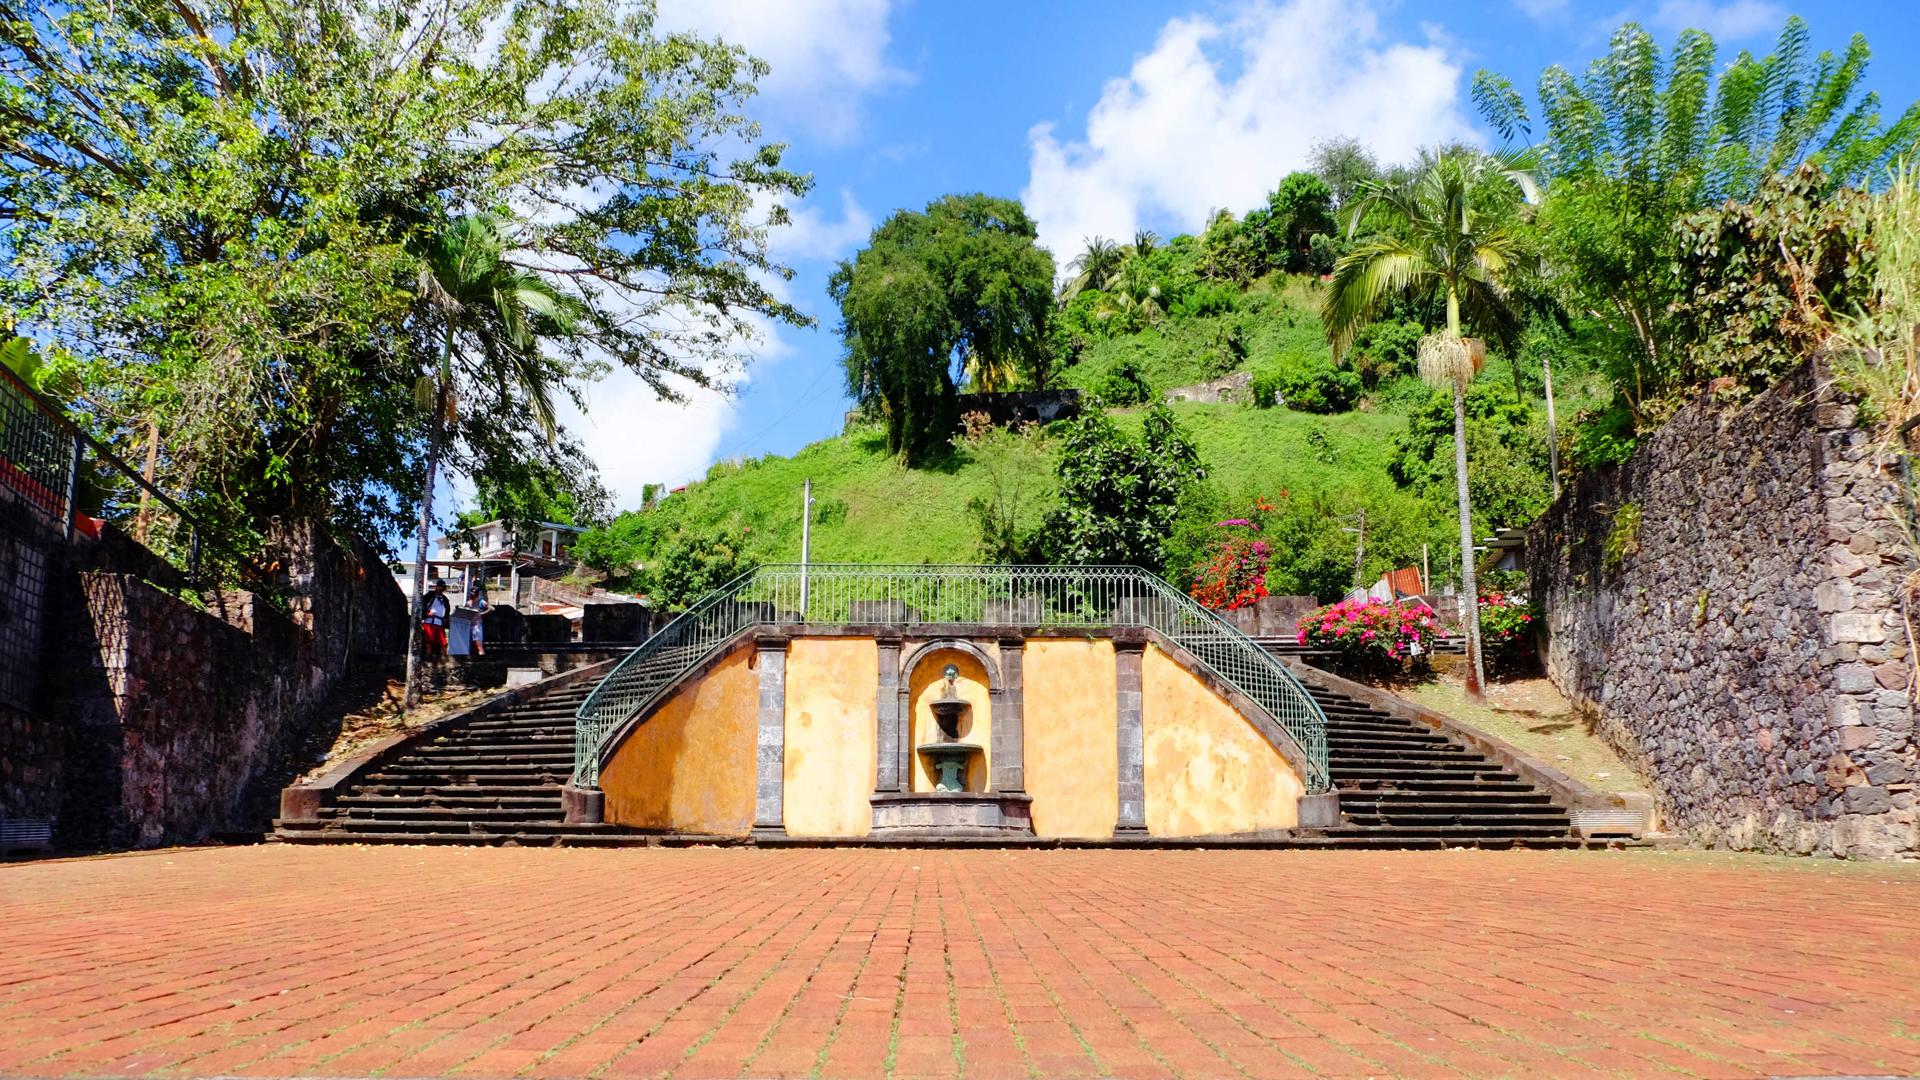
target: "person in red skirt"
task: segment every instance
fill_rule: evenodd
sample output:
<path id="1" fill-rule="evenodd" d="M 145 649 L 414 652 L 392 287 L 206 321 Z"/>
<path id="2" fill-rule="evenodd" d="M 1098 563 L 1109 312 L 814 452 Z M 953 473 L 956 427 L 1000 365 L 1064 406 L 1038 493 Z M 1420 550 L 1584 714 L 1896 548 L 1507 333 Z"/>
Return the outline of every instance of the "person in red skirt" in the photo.
<path id="1" fill-rule="evenodd" d="M 445 594 L 443 583 L 437 579 L 432 582 L 422 614 L 422 633 L 425 655 L 438 656 L 447 654 L 447 630 L 451 609 L 450 602 Z"/>

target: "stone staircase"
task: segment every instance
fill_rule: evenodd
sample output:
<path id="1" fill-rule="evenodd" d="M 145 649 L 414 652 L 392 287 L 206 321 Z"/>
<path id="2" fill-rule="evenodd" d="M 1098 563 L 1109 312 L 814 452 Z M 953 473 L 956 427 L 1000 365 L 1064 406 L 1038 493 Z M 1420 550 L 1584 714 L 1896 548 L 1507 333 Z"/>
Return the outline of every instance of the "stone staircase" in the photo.
<path id="1" fill-rule="evenodd" d="M 298 843 L 404 843 L 427 844 L 611 846 L 647 843 L 649 832 L 612 825 L 570 825 L 563 822 L 560 788 L 573 768 L 573 714 L 594 684 L 583 683 L 546 693 L 500 711 L 459 722 L 432 739 L 409 746 L 362 777 L 313 821 L 276 821 L 276 840 Z"/>
<path id="2" fill-rule="evenodd" d="M 1588 842 L 1574 833 L 1567 809 L 1514 771 L 1416 721 L 1395 716 L 1334 690 L 1310 671 L 1296 669 L 1327 716 L 1330 772 L 1341 803 L 1343 824 L 1322 831 L 1321 838 L 1302 837 L 1303 846 L 1399 848 L 1482 847 L 1562 848 L 1587 846 Z"/>

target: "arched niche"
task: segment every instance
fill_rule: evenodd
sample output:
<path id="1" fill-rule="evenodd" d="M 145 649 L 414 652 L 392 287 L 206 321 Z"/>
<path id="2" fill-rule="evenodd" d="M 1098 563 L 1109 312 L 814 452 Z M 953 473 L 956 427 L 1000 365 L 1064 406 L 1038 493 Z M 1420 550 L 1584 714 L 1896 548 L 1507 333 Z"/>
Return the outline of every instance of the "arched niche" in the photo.
<path id="1" fill-rule="evenodd" d="M 899 716 L 905 720 L 904 758 L 901 763 L 904 791 L 932 792 L 935 778 L 914 748 L 940 738 L 929 702 L 943 692 L 944 668 L 951 662 L 958 671 L 955 690 L 973 706 L 960 728 L 960 740 L 982 746 L 982 753 L 972 761 L 967 774 L 967 791 L 982 792 L 992 790 L 992 727 L 996 717 L 1005 717 L 1005 689 L 996 657 L 974 643 L 959 639 L 943 639 L 926 642 L 902 658 L 899 681 Z"/>

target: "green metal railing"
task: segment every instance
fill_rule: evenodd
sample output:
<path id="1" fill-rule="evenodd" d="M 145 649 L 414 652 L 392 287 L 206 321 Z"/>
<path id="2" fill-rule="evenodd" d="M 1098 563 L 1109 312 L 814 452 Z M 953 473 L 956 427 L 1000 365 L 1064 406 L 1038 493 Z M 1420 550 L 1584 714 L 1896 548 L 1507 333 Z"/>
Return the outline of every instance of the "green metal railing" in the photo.
<path id="1" fill-rule="evenodd" d="M 759 567 L 707 595 L 626 656 L 581 704 L 576 716 L 575 785 L 597 786 L 601 744 L 619 724 L 655 704 L 683 675 L 746 630 L 763 625 L 987 624 L 1045 628 L 1150 627 L 1182 647 L 1213 673 L 1259 703 L 1293 738 L 1306 756 L 1308 792 L 1329 790 L 1324 714 L 1301 684 L 1277 659 L 1230 624 L 1154 574 L 1133 566 L 1064 566 L 785 564 Z"/>

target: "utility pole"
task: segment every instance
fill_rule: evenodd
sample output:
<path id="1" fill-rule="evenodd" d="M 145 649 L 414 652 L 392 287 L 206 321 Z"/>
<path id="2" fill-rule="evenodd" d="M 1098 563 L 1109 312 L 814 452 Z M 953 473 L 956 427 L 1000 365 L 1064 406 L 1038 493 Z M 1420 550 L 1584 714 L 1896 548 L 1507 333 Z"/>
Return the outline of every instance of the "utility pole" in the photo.
<path id="1" fill-rule="evenodd" d="M 1429 562 L 1429 543 L 1423 543 L 1421 584 L 1423 592 L 1430 594 L 1433 590 L 1430 577 Z"/>
<path id="2" fill-rule="evenodd" d="M 1542 369 L 1547 415 L 1547 431 L 1553 496 L 1556 501 L 1561 493 L 1561 488 L 1554 395 L 1551 378 L 1550 364 L 1543 350 L 1542 357 Z"/>
<path id="3" fill-rule="evenodd" d="M 806 478 L 803 488 L 803 522 L 802 543 L 800 560 L 801 566 L 800 617 L 802 622 L 806 622 L 809 603 L 809 587 L 808 568 L 810 553 L 810 526 L 811 510 L 814 501 L 811 492 L 811 478 Z"/>
<path id="4" fill-rule="evenodd" d="M 1364 579 L 1364 548 L 1366 517 L 1364 507 L 1357 514 L 1356 567 L 1355 577 L 1357 586 L 1363 587 L 1367 584 Z"/>

